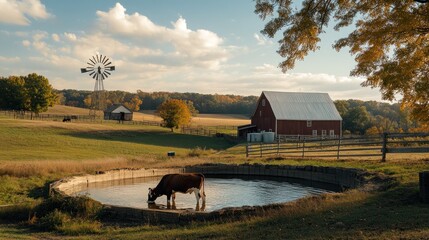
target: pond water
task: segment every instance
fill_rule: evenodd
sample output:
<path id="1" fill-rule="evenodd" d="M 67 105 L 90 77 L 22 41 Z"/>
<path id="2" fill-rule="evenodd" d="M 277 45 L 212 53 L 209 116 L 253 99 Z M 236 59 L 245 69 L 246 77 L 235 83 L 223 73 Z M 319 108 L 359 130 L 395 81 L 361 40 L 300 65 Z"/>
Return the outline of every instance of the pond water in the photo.
<path id="1" fill-rule="evenodd" d="M 194 193 L 188 194 L 176 193 L 175 205 L 167 205 L 167 199 L 165 195 L 160 197 L 156 200 L 156 204 L 147 204 L 147 200 L 148 188 L 155 188 L 162 177 L 143 178 L 97 183 L 91 184 L 85 189 L 74 195 L 87 195 L 92 198 L 105 204 L 139 208 L 178 209 L 192 209 L 202 211 L 213 211 L 228 207 L 258 206 L 292 201 L 306 196 L 319 194 L 332 191 L 326 189 L 312 186 L 308 183 L 286 181 L 281 178 L 245 178 L 231 177 L 227 178 L 211 177 L 206 177 L 205 182 L 206 204 L 197 208 L 196 201 Z"/>

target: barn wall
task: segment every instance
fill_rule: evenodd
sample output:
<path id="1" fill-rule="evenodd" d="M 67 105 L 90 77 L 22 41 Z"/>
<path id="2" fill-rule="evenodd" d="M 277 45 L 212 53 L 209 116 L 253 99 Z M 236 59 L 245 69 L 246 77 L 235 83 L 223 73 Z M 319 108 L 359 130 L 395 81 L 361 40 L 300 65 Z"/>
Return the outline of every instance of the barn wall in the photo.
<path id="1" fill-rule="evenodd" d="M 311 127 L 307 127 L 307 121 L 291 120 L 279 120 L 277 127 L 277 134 L 286 135 L 313 135 L 313 130 L 317 130 L 317 135 L 320 136 L 322 135 L 322 130 L 326 130 L 326 135 L 329 136 L 330 130 L 334 130 L 334 134 L 338 136 L 341 135 L 341 121 L 312 121 Z"/>
<path id="2" fill-rule="evenodd" d="M 251 119 L 251 123 L 252 125 L 256 125 L 258 127 L 256 127 L 258 131 L 276 131 L 276 125 L 275 127 L 276 121 L 275 116 L 269 102 L 266 98 L 264 94 L 262 94 L 258 102 L 258 105 L 254 114 Z M 265 98 L 265 106 L 262 106 L 262 103 Z"/>

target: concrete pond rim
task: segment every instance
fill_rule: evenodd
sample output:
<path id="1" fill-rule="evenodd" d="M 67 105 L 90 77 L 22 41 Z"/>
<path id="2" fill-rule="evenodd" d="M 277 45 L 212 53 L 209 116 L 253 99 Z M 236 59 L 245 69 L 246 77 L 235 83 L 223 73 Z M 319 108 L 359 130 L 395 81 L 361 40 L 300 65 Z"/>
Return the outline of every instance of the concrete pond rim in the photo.
<path id="1" fill-rule="evenodd" d="M 374 190 L 374 188 L 383 188 L 389 180 L 375 175 L 361 169 L 333 167 L 309 166 L 273 165 L 251 164 L 231 165 L 225 164 L 206 164 L 202 165 L 189 166 L 178 168 L 138 169 L 120 169 L 105 171 L 100 171 L 93 174 L 65 178 L 55 182 L 50 185 L 50 194 L 57 194 L 66 197 L 73 197 L 73 194 L 86 187 L 91 183 L 96 183 L 115 180 L 123 180 L 136 178 L 159 177 L 166 174 L 177 173 L 198 172 L 208 176 L 222 176 L 273 177 L 289 179 L 304 180 L 312 182 L 338 186 L 338 188 L 343 190 L 347 189 L 362 188 L 366 190 Z M 285 203 L 276 203 L 260 206 L 229 207 L 218 210 L 207 212 L 196 211 L 183 209 L 179 210 L 153 209 L 146 209 L 103 204 L 103 216 L 111 221 L 127 221 L 147 223 L 153 224 L 184 223 L 195 221 L 207 221 L 219 219 L 229 219 L 239 218 L 243 216 L 252 216 L 259 215 L 271 209 L 279 209 L 292 202 Z"/>

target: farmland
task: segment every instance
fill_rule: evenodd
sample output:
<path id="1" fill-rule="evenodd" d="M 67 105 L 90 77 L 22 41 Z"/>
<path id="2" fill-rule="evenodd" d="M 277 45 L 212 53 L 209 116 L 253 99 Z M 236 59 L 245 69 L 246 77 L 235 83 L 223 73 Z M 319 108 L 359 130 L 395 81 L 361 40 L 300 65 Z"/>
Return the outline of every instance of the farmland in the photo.
<path id="1" fill-rule="evenodd" d="M 27 215 L 18 218 L 19 209 L 0 210 L 0 239 L 55 239 L 59 238 L 80 239 L 194 239 L 202 238 L 221 239 L 261 239 L 265 238 L 280 239 L 341 239 L 345 238 L 366 239 L 426 238 L 429 234 L 429 206 L 420 202 L 418 198 L 418 171 L 427 170 L 428 155 L 394 159 L 385 163 L 372 159 L 318 160 L 320 159 L 245 158 L 243 145 L 234 145 L 220 138 L 184 135 L 179 133 L 172 133 L 167 129 L 150 126 L 109 123 L 65 123 L 57 121 L 41 121 L 19 120 L 0 116 L 0 205 L 17 204 L 25 204 L 24 209 L 36 206 L 47 198 L 46 185 L 57 179 L 72 175 L 125 167 L 169 167 L 208 163 L 226 163 L 231 164 L 248 163 L 330 166 L 359 168 L 378 173 L 381 178 L 391 178 L 381 191 L 355 190 L 303 199 L 293 203 L 289 207 L 267 212 L 263 216 L 247 217 L 234 221 L 219 221 L 204 223 L 192 223 L 185 225 L 169 225 L 129 224 L 121 225 L 99 222 L 95 220 L 67 220 L 65 225 L 54 231 L 48 231 L 34 225 Z M 177 157 L 169 159 L 166 155 L 166 151 L 176 151 Z"/>

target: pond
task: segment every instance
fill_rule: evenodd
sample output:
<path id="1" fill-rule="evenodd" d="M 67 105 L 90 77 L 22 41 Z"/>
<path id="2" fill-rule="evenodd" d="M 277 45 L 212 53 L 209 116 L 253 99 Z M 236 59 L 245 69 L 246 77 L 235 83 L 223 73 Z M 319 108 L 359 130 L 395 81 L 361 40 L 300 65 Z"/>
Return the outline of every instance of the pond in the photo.
<path id="1" fill-rule="evenodd" d="M 228 207 L 257 206 L 288 202 L 311 195 L 316 195 L 335 190 L 330 186 L 314 186 L 314 183 L 300 181 L 296 182 L 286 181 L 285 178 L 263 177 L 210 177 L 206 176 L 205 184 L 206 204 L 197 208 L 194 194 L 188 194 L 176 193 L 175 205 L 167 205 L 167 199 L 165 195 L 160 197 L 156 200 L 156 204 L 147 204 L 147 200 L 148 188 L 154 188 L 162 177 L 140 178 L 89 184 L 89 186 L 74 195 L 86 195 L 104 204 L 114 205 L 128 207 L 139 208 L 178 209 L 176 210 L 184 209 L 204 211 L 213 211 Z"/>

